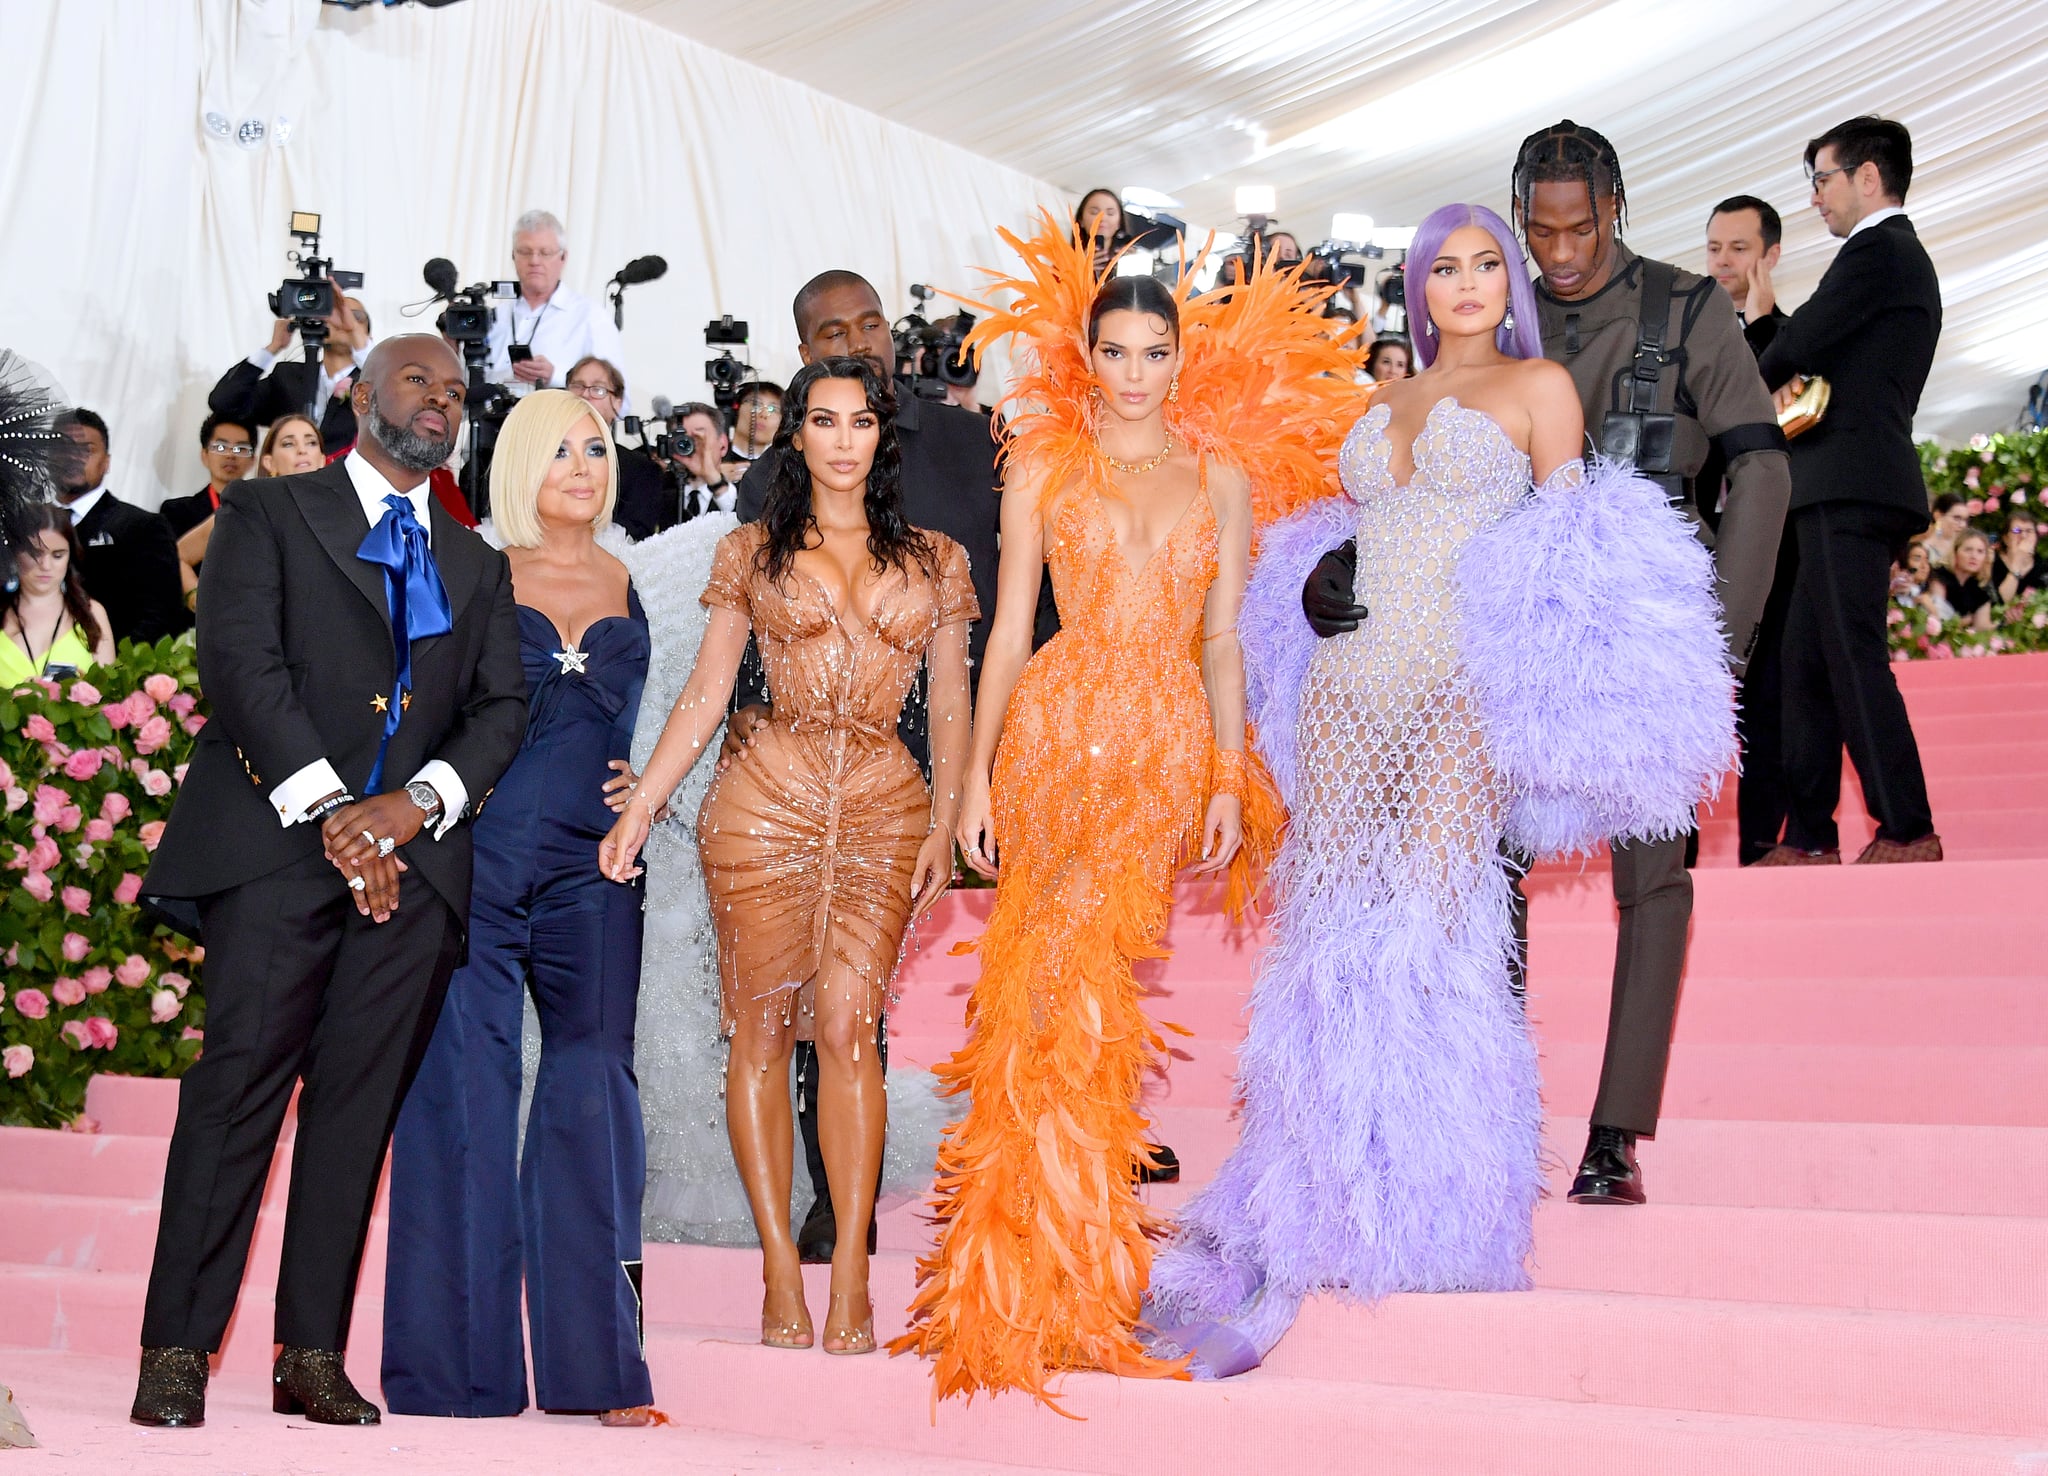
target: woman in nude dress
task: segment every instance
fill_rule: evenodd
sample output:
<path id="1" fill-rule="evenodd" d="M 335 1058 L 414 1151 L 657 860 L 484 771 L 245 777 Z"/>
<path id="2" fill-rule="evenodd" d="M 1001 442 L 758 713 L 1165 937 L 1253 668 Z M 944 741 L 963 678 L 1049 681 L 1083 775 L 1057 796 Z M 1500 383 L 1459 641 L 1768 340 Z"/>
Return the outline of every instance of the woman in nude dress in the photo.
<path id="1" fill-rule="evenodd" d="M 773 696 L 773 715 L 706 793 L 697 833 L 719 944 L 724 1029 L 731 1043 L 726 1092 L 728 1130 L 764 1251 L 763 1343 L 808 1348 L 813 1338 L 788 1216 L 793 1151 L 788 1058 L 799 1034 L 818 1043 L 820 1134 L 839 1230 L 823 1344 L 833 1354 L 874 1350 L 865 1237 L 884 1140 L 886 1099 L 874 1037 L 905 929 L 950 883 L 952 833 L 969 738 L 968 625 L 978 615 L 965 555 L 953 541 L 904 522 L 899 453 L 884 386 L 862 361 L 833 357 L 804 368 L 791 384 L 778 442 L 789 449 L 760 519 L 721 540 L 703 599 L 711 618 L 695 665 L 631 802 L 600 849 L 600 868 L 615 881 L 629 881 L 652 820 L 719 729 L 750 630 L 759 646 Z M 921 663 L 930 663 L 932 787 L 895 734 L 902 704 Z"/>

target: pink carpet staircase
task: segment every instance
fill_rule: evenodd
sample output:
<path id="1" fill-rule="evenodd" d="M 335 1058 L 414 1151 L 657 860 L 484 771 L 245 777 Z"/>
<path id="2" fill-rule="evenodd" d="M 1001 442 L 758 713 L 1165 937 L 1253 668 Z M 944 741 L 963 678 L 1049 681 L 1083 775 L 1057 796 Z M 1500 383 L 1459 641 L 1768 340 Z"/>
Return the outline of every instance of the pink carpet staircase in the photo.
<path id="1" fill-rule="evenodd" d="M 1532 1000 L 1551 1122 L 1552 1196 L 1538 1211 L 1531 1293 L 1399 1296 L 1372 1310 L 1318 1300 L 1264 1369 L 1223 1386 L 1069 1377 L 1070 1422 L 1015 1396 L 933 1409 L 925 1367 L 885 1356 L 843 1360 L 758 1347 L 758 1262 L 750 1253 L 664 1245 L 647 1249 L 648 1347 L 659 1401 L 683 1430 L 571 1433 L 538 1416 L 492 1425 L 389 1419 L 380 1435 L 306 1430 L 281 1448 L 261 1399 L 285 1180 L 275 1172 L 242 1305 L 216 1378 L 216 1398 L 287 1463 L 238 1464 L 228 1443 L 206 1469 L 370 1469 L 369 1452 L 406 1451 L 409 1470 L 519 1469 L 585 1458 L 646 1470 L 777 1469 L 793 1450 L 790 1469 L 1069 1472 L 1770 1473 L 1791 1476 L 1962 1476 L 2048 1471 L 2048 957 L 2039 926 L 2048 892 L 2048 657 L 2006 657 L 1902 669 L 1949 858 L 1944 865 L 1738 872 L 1731 792 L 1705 821 L 1693 945 L 1661 1136 L 1641 1149 L 1652 1204 L 1634 1211 L 1572 1207 L 1562 1197 L 1598 1069 L 1615 926 L 1604 870 L 1548 868 L 1533 879 Z M 0 1383 L 15 1384 L 33 1425 L 40 1389 L 60 1408 L 46 1442 L 102 1456 L 64 1469 L 153 1469 L 179 1438 L 123 1426 L 175 1087 L 101 1077 L 89 1102 L 98 1136 L 0 1129 Z M 1256 948 L 1191 893 L 1169 936 L 1176 955 L 1154 971 L 1156 1016 L 1191 1028 L 1152 1096 L 1159 1136 L 1182 1155 L 1188 1183 L 1146 1191 L 1168 1209 L 1213 1171 L 1234 1140 L 1230 1067 Z M 976 931 L 987 893 L 945 901 L 912 964 L 892 1027 L 894 1060 L 928 1064 L 956 1044 L 974 964 L 945 950 Z M 879 1332 L 900 1331 L 925 1227 L 915 1203 L 888 1210 L 873 1279 Z M 363 1279 L 350 1367 L 374 1397 L 384 1259 L 379 1217 Z M 1869 834 L 1853 778 L 1846 783 L 1844 847 L 1852 856 Z M 826 1282 L 818 1267 L 810 1302 L 822 1317 Z"/>

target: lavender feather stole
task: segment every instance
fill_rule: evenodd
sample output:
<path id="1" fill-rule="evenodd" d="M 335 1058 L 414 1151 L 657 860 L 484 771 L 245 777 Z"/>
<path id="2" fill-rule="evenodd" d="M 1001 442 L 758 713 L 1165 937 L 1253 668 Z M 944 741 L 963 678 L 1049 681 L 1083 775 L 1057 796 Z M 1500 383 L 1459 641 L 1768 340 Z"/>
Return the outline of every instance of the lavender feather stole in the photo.
<path id="1" fill-rule="evenodd" d="M 1245 658 L 1248 713 L 1259 751 L 1285 802 L 1293 804 L 1297 771 L 1296 729 L 1302 690 L 1317 641 L 1302 609 L 1301 588 L 1323 555 L 1353 537 L 1356 508 L 1349 498 L 1340 496 L 1315 503 L 1265 529 L 1240 611 L 1238 631 Z"/>
<path id="2" fill-rule="evenodd" d="M 1510 842 L 1539 857 L 1589 851 L 1606 839 L 1665 837 L 1690 829 L 1696 804 L 1715 793 L 1736 755 L 1733 690 L 1711 556 L 1660 489 L 1622 464 L 1596 460 L 1582 486 L 1556 476 L 1502 520 L 1469 540 L 1459 558 L 1461 653 L 1476 690 L 1490 757 L 1515 796 L 1506 827 Z"/>

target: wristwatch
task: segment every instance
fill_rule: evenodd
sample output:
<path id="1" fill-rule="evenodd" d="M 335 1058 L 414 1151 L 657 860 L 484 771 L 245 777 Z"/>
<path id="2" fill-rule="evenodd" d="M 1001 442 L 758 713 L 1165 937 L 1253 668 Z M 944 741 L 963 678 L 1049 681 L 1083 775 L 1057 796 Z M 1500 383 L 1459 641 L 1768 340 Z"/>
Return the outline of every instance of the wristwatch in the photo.
<path id="1" fill-rule="evenodd" d="M 411 801 L 422 811 L 429 823 L 439 815 L 443 807 L 441 797 L 433 785 L 423 780 L 415 780 L 406 785 L 406 792 Z"/>

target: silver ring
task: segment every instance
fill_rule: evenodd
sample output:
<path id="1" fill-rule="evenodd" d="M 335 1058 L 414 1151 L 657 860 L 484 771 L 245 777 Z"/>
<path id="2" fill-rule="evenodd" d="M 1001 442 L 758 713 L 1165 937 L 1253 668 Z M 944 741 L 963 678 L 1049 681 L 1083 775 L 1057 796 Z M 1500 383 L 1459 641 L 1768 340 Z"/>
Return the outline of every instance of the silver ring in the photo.
<path id="1" fill-rule="evenodd" d="M 388 857 L 395 848 L 396 843 L 393 837 L 383 837 L 376 840 L 378 858 Z"/>
<path id="2" fill-rule="evenodd" d="M 371 830 L 365 829 L 361 834 L 363 839 L 374 845 L 378 844 L 378 838 Z"/>
<path id="3" fill-rule="evenodd" d="M 366 890 L 366 879 L 358 875 L 348 878 L 348 886 L 353 891 L 360 892 Z"/>

